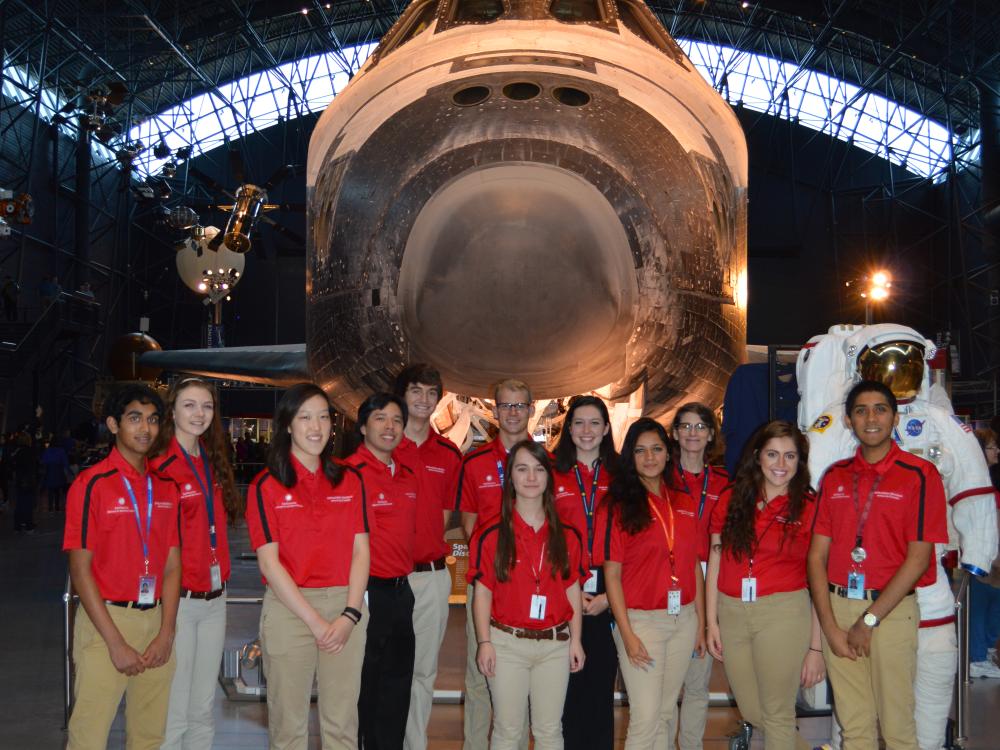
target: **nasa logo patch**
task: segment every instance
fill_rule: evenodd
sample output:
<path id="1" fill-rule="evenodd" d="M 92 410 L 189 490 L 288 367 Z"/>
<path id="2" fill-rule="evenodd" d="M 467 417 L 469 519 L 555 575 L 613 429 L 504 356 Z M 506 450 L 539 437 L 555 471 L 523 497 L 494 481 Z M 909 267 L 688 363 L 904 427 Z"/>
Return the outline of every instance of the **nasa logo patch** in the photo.
<path id="1" fill-rule="evenodd" d="M 907 435 L 911 437 L 917 437 L 922 433 L 924 421 L 916 419 L 911 419 L 906 423 L 905 430 Z"/>
<path id="2" fill-rule="evenodd" d="M 828 414 L 821 414 L 814 422 L 810 428 L 810 431 L 822 433 L 832 424 L 832 416 Z"/>

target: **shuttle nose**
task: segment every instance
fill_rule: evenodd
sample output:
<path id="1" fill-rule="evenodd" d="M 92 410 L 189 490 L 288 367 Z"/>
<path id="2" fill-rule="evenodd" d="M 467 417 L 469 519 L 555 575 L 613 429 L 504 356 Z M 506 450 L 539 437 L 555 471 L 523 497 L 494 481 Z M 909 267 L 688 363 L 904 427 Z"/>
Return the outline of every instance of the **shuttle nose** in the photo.
<path id="1" fill-rule="evenodd" d="M 462 368 L 446 375 L 450 382 L 473 383 L 496 381 L 509 374 L 513 365 L 541 391 L 548 387 L 547 378 L 559 378 L 552 386 L 572 390 L 593 387 L 596 369 L 604 371 L 599 382 L 611 382 L 623 376 L 625 347 L 634 322 L 637 285 L 628 239 L 618 214 L 602 193 L 579 175 L 555 166 L 532 162 L 501 162 L 464 172 L 439 188 L 421 208 L 408 237 L 402 259 L 398 291 L 403 326 L 417 356 L 441 364 L 461 358 Z M 521 362 L 509 362 L 509 351 L 522 351 Z M 566 376 L 579 371 L 579 384 Z"/>

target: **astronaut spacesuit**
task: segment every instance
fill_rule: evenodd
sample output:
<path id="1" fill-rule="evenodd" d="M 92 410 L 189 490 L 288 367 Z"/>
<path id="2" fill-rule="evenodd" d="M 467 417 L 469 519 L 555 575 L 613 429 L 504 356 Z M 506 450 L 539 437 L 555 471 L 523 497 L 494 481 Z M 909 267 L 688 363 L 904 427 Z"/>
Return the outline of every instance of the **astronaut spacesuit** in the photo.
<path id="1" fill-rule="evenodd" d="M 800 352 L 797 364 L 797 378 L 800 395 L 798 422 L 810 441 L 809 470 L 815 486 L 831 463 L 853 455 L 858 442 L 844 422 L 844 401 L 850 388 L 862 379 L 883 381 L 899 400 L 899 422 L 893 436 L 901 448 L 933 462 L 940 472 L 949 502 L 949 545 L 936 545 L 936 583 L 916 589 L 921 616 L 915 686 L 917 739 L 921 750 L 937 750 L 944 745 L 957 665 L 957 652 L 954 598 L 940 559 L 946 550 L 959 550 L 961 566 L 974 575 L 985 575 L 997 551 L 996 504 L 985 458 L 971 429 L 955 416 L 944 390 L 930 382 L 929 368 L 923 363 L 934 356 L 934 345 L 912 329 L 892 323 L 866 326 L 834 325 L 827 334 L 813 337 Z"/>

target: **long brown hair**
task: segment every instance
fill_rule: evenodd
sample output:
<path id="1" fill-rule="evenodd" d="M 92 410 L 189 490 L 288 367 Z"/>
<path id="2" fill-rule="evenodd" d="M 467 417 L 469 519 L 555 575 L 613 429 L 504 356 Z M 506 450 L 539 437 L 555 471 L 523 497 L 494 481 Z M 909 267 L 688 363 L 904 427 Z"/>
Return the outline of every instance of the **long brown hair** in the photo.
<path id="1" fill-rule="evenodd" d="M 223 428 L 221 420 L 221 408 L 217 388 L 210 382 L 193 377 L 179 380 L 172 384 L 167 394 L 159 432 L 151 454 L 157 456 L 167 451 L 175 435 L 174 408 L 179 395 L 184 390 L 190 387 L 198 387 L 207 391 L 211 396 L 214 406 L 212 418 L 209 426 L 200 438 L 201 443 L 212 467 L 214 476 L 223 489 L 223 505 L 230 523 L 243 514 L 243 501 L 235 486 L 235 479 L 230 457 L 230 449 L 229 440 Z"/>
<path id="2" fill-rule="evenodd" d="M 654 433 L 669 450 L 669 439 L 665 428 L 653 419 L 646 417 L 642 417 L 632 424 L 627 431 L 621 450 L 618 471 L 613 477 L 606 500 L 610 513 L 617 513 L 620 525 L 625 532 L 633 535 L 641 532 L 652 523 L 652 513 L 649 507 L 648 492 L 640 477 L 636 468 L 635 449 L 638 439 L 646 433 Z M 673 469 L 669 459 L 664 468 L 663 480 L 667 482 Z"/>
<path id="3" fill-rule="evenodd" d="M 810 478 L 808 467 L 808 442 L 797 427 L 786 421 L 777 420 L 764 425 L 754 433 L 744 450 L 736 472 L 727 513 L 721 536 L 721 546 L 739 560 L 751 556 L 757 543 L 755 527 L 756 505 L 763 491 L 764 477 L 760 465 L 760 453 L 771 439 L 792 438 L 798 453 L 797 471 L 788 484 L 788 522 L 785 526 L 785 534 L 800 517 L 809 492 Z"/>
<path id="4" fill-rule="evenodd" d="M 506 465 L 502 497 L 501 514 L 494 565 L 496 578 L 499 582 L 506 582 L 517 560 L 514 529 L 515 493 L 512 478 L 515 459 L 520 451 L 526 451 L 539 462 L 546 471 L 547 479 L 543 493 L 542 504 L 549 530 L 547 549 L 547 559 L 553 572 L 558 571 L 563 579 L 568 579 L 570 575 L 569 559 L 564 527 L 556 512 L 554 498 L 554 486 L 551 462 L 544 448 L 531 439 L 519 441 L 510 449 Z"/>

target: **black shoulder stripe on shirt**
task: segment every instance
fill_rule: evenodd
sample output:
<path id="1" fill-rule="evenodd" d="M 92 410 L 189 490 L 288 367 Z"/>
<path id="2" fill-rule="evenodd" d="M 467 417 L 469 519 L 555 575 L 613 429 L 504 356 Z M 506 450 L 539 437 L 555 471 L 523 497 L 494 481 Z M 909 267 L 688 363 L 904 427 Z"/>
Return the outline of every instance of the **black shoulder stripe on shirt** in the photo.
<path id="1" fill-rule="evenodd" d="M 456 454 L 460 458 L 462 458 L 462 454 L 460 450 L 453 442 L 446 438 L 442 436 L 438 435 L 436 438 L 436 442 Z"/>
<path id="2" fill-rule="evenodd" d="M 273 542 L 267 518 L 265 504 L 262 489 L 262 485 L 268 478 L 272 478 L 271 472 L 266 472 L 257 480 L 256 489 L 256 493 L 258 508 L 262 529 L 267 543 Z"/>
<path id="3" fill-rule="evenodd" d="M 363 525 L 365 533 L 370 533 L 368 517 L 368 509 L 365 484 L 360 472 L 355 467 L 348 465 L 344 465 L 344 468 L 354 473 L 357 477 L 361 489 L 362 497 L 361 496 L 363 519 Z"/>
<path id="4" fill-rule="evenodd" d="M 582 564 L 583 560 L 583 553 L 586 549 L 581 533 L 575 526 L 564 524 L 564 529 L 570 531 L 576 536 L 579 547 L 581 551 L 581 563 L 579 569 L 580 575 L 585 575 L 587 572 Z"/>
<path id="5" fill-rule="evenodd" d="M 170 464 L 176 460 L 177 456 L 176 455 L 172 455 L 167 458 L 157 467 L 155 467 L 158 472 L 162 473 Z"/>
<path id="6" fill-rule="evenodd" d="M 404 464 L 400 464 L 400 468 L 410 473 L 410 474 L 414 474 L 413 470 L 408 466 Z"/>
<path id="7" fill-rule="evenodd" d="M 920 483 L 917 524 L 917 541 L 923 541 L 924 535 L 924 525 L 926 478 L 923 471 L 918 466 L 906 463 L 898 458 L 894 463 L 902 468 L 915 472 L 919 478 Z"/>
<path id="8" fill-rule="evenodd" d="M 97 481 L 114 475 L 118 473 L 118 469 L 111 469 L 111 470 L 91 477 L 86 486 L 81 521 L 81 549 L 87 549 L 87 540 L 89 520 L 89 509 L 93 488 Z"/>
<path id="9" fill-rule="evenodd" d="M 475 579 L 478 580 L 481 576 L 481 559 L 483 546 L 486 536 L 492 533 L 498 532 L 499 526 L 499 522 L 485 528 L 482 532 L 480 536 L 475 555 L 475 562 L 474 566 L 477 572 Z"/>
<path id="10" fill-rule="evenodd" d="M 465 465 L 464 459 L 459 470 L 455 502 L 453 510 L 456 512 L 460 511 L 461 498 L 464 479 Z"/>

